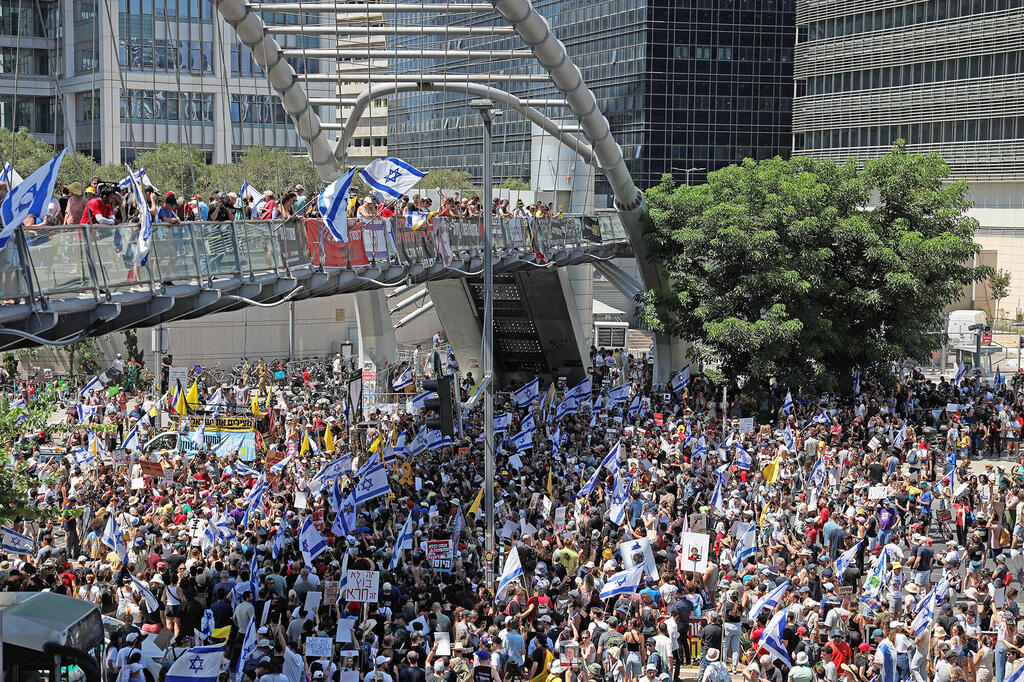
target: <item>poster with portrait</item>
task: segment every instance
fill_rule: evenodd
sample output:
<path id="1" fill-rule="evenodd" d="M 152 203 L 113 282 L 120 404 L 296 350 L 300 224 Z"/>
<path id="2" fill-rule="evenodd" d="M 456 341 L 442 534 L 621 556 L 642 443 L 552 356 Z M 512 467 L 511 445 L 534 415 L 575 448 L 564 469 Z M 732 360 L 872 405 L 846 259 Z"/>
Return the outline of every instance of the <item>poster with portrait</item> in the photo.
<path id="1" fill-rule="evenodd" d="M 686 532 L 682 534 L 681 543 L 682 550 L 678 556 L 679 569 L 683 571 L 702 572 L 707 568 L 710 543 L 710 536 L 706 533 Z"/>
<path id="2" fill-rule="evenodd" d="M 659 580 L 659 575 L 650 541 L 644 538 L 622 542 L 618 547 L 622 560 L 623 569 L 630 569 L 643 563 L 647 576 Z"/>

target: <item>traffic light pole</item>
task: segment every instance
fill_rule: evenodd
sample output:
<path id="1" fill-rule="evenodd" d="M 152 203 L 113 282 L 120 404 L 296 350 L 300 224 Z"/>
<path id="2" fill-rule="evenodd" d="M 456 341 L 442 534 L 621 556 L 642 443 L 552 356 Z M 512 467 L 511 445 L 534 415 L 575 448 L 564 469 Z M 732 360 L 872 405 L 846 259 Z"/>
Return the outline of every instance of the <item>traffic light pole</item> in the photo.
<path id="1" fill-rule="evenodd" d="M 495 589 L 494 563 L 495 557 L 495 516 L 494 493 L 495 471 L 494 426 L 494 383 L 492 379 L 493 369 L 493 282 L 492 223 L 491 216 L 493 172 L 492 167 L 492 125 L 493 104 L 490 100 L 479 99 L 470 101 L 470 106 L 480 113 L 483 123 L 483 216 L 483 264 L 484 314 L 482 336 L 481 377 L 486 383 L 484 390 L 484 428 L 485 432 L 484 475 L 484 499 L 486 518 L 485 557 L 485 578 L 488 589 Z"/>

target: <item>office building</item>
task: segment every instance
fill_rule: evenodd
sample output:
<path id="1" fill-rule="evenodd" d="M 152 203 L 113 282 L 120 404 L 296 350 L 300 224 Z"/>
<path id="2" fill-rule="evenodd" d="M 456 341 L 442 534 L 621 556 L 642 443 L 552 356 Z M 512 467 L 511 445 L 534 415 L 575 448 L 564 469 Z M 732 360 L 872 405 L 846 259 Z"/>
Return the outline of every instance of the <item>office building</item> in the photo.
<path id="1" fill-rule="evenodd" d="M 537 0 L 534 4 L 566 47 L 608 118 L 635 182 L 642 188 L 658 183 L 663 173 L 673 173 L 678 181 L 701 182 L 708 172 L 750 157 L 760 159 L 789 154 L 791 139 L 792 64 L 794 0 Z M 481 176 L 481 126 L 478 115 L 466 106 L 469 97 L 426 92 L 400 95 L 389 100 L 389 150 L 421 168 L 465 168 L 478 180 Z M 527 121 L 508 111 L 494 126 L 496 183 L 509 178 L 530 179 L 531 128 Z M 525 49 L 520 39 L 510 36 L 436 40 L 416 35 L 392 40 L 395 46 L 431 48 L 443 43 L 455 48 Z M 412 59 L 394 61 L 395 73 L 430 71 L 466 72 L 465 62 Z M 474 71 L 496 73 L 539 73 L 535 59 L 497 60 Z M 538 100 L 561 98 L 551 83 L 508 83 L 512 93 Z M 490 25 L 495 20 L 463 15 L 431 18 L 432 23 L 449 21 L 449 25 Z M 566 108 L 540 107 L 550 118 L 576 125 Z M 599 207 L 610 191 L 601 174 L 595 176 Z M 558 168 L 553 174 L 572 184 L 572 169 Z M 440 144 L 420 145 L 424 136 L 440 140 Z M 389 16 L 389 21 L 408 20 Z"/>
<path id="2" fill-rule="evenodd" d="M 197 145 L 210 163 L 231 163 L 247 147 L 260 144 L 300 155 L 308 153 L 265 75 L 209 0 L 119 0 L 118 5 L 92 0 L 0 0 L 0 123 L 22 126 L 47 143 L 68 144 L 104 163 L 131 162 L 137 154 L 165 142 Z M 309 57 L 301 51 L 334 47 L 334 38 L 292 35 L 278 35 L 288 60 L 299 75 L 343 73 L 345 67 L 323 49 Z M 350 162 L 365 162 L 386 152 L 386 108 L 380 106 L 358 128 L 349 150 Z M 328 131 L 338 128 L 342 110 L 329 102 L 354 90 L 352 84 L 311 80 L 306 89 Z M 326 20 L 313 12 L 261 12 L 267 25 L 285 26 Z M 366 71 L 352 68 L 354 79 Z M 118 16 L 108 16 L 115 5 Z"/>
<path id="3" fill-rule="evenodd" d="M 1010 294 L 1000 305 L 1000 316 L 1015 317 L 1024 310 L 1024 250 L 1019 245 L 1024 234 L 1024 37 L 1024 4 L 1019 0 L 928 0 L 924 2 L 871 3 L 843 3 L 832 0 L 796 0 L 797 37 L 794 67 L 796 94 L 793 109 L 793 153 L 843 161 L 852 158 L 862 161 L 884 155 L 896 139 L 906 139 L 909 152 L 937 152 L 949 163 L 953 178 L 968 181 L 974 205 L 971 213 L 980 223 L 975 239 L 986 249 L 997 252 L 996 266 L 1012 271 Z"/>

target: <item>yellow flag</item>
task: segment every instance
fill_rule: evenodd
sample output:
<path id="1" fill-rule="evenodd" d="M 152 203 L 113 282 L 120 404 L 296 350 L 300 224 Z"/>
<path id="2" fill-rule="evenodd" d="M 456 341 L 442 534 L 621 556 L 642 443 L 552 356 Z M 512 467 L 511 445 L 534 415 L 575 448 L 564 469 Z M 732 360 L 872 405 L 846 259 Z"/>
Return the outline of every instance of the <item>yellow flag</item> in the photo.
<path id="1" fill-rule="evenodd" d="M 265 408 L 266 409 L 268 413 L 269 412 L 271 408 L 271 404 L 272 394 L 271 390 L 268 387 L 268 391 L 266 399 Z"/>
<path id="2" fill-rule="evenodd" d="M 555 384 L 552 382 L 549 386 L 541 405 L 542 409 L 549 409 L 553 405 L 555 394 Z"/>
<path id="3" fill-rule="evenodd" d="M 258 393 L 254 391 L 252 400 L 250 408 L 253 416 L 260 416 L 261 414 L 259 407 L 258 397 Z"/>
<path id="4" fill-rule="evenodd" d="M 310 450 L 309 437 L 309 431 L 305 431 L 302 443 L 300 450 L 300 456 L 303 455 Z"/>
<path id="5" fill-rule="evenodd" d="M 547 491 L 550 497 L 554 498 L 553 489 L 553 472 L 550 468 L 547 481 Z"/>
<path id="6" fill-rule="evenodd" d="M 484 486 L 481 486 L 477 496 L 470 507 L 467 512 L 468 515 L 472 515 L 476 514 L 480 511 L 481 507 L 482 499 L 484 491 Z"/>
<path id="7" fill-rule="evenodd" d="M 766 483 L 773 484 L 779 479 L 779 462 L 780 458 L 778 455 L 763 469 L 763 476 Z"/>
<path id="8" fill-rule="evenodd" d="M 194 380 L 185 397 L 188 407 L 193 409 L 197 408 L 199 403 L 198 390 L 198 384 L 197 380 Z"/>
<path id="9" fill-rule="evenodd" d="M 188 406 L 184 392 L 181 388 L 179 380 L 176 387 L 176 395 L 174 405 L 174 411 L 180 416 L 185 416 L 188 412 Z"/>
<path id="10" fill-rule="evenodd" d="M 91 452 L 94 456 L 98 456 L 98 440 L 95 434 L 91 434 L 91 442 L 90 444 Z"/>
<path id="11" fill-rule="evenodd" d="M 369 448 L 369 453 L 376 453 L 378 450 L 383 440 L 381 435 L 378 436 Z"/>
<path id="12" fill-rule="evenodd" d="M 327 450 L 334 450 L 334 442 L 331 428 L 329 425 L 325 428 L 324 437 L 324 445 Z"/>
<path id="13" fill-rule="evenodd" d="M 765 504 L 762 509 L 759 519 L 758 523 L 759 527 L 764 527 L 767 519 L 767 515 L 769 508 L 768 504 Z"/>

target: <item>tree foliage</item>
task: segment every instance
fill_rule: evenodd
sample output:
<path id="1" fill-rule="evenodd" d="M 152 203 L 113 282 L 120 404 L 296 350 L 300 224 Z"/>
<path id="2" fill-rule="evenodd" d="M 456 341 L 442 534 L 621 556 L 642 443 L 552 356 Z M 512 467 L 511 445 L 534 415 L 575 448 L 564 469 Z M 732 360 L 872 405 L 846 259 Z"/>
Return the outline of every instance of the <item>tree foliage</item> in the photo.
<path id="1" fill-rule="evenodd" d="M 56 154 L 54 147 L 39 140 L 30 134 L 27 128 L 23 127 L 14 132 L 6 128 L 0 129 L 0 158 L 5 163 L 10 162 L 19 175 L 26 177 L 53 158 Z M 57 187 L 79 181 L 86 185 L 95 172 L 97 165 L 91 158 L 83 154 L 69 152 L 63 160 L 58 174 Z"/>
<path id="2" fill-rule="evenodd" d="M 994 301 L 992 319 L 998 318 L 999 310 L 999 302 L 1009 294 L 1009 289 L 1011 281 L 1011 273 L 1007 270 L 1001 269 L 991 271 L 988 277 L 988 284 L 991 295 Z"/>
<path id="3" fill-rule="evenodd" d="M 7 522 L 19 516 L 33 518 L 41 515 L 41 511 L 31 504 L 27 494 L 29 489 L 39 485 L 39 480 L 28 472 L 25 464 L 15 464 L 15 456 L 20 450 L 19 442 L 24 434 L 37 431 L 45 426 L 50 416 L 58 406 L 51 391 L 45 392 L 28 402 L 27 406 L 11 409 L 6 400 L 0 401 L 0 452 L 5 456 L 0 471 L 0 521 Z"/>
<path id="4" fill-rule="evenodd" d="M 940 322 L 942 309 L 960 296 L 965 285 L 988 276 L 988 268 L 970 266 L 980 247 L 972 241 L 977 222 L 965 214 L 970 205 L 965 182 L 944 183 L 950 169 L 938 154 L 910 155 L 901 140 L 883 158 L 859 166 L 853 161 L 843 164 L 803 157 L 744 162 L 710 174 L 705 186 L 675 186 L 669 176 L 647 193 L 653 227 L 650 239 L 666 284 L 661 290 L 644 293 L 638 312 L 649 326 L 695 343 L 693 353 L 700 362 L 717 363 L 725 377 L 745 376 L 756 382 L 776 375 L 784 384 L 848 389 L 853 368 L 876 374 L 887 372 L 890 360 L 925 359 L 942 339 L 928 332 Z"/>
<path id="5" fill-rule="evenodd" d="M 466 171 L 447 169 L 434 169 L 426 172 L 416 187 L 425 190 L 436 189 L 465 191 L 471 193 L 480 193 L 479 188 L 474 185 L 471 175 Z"/>
<path id="6" fill-rule="evenodd" d="M 528 179 L 520 178 L 508 178 L 498 185 L 499 188 L 506 189 L 513 191 L 526 191 L 530 190 L 530 183 Z"/>

